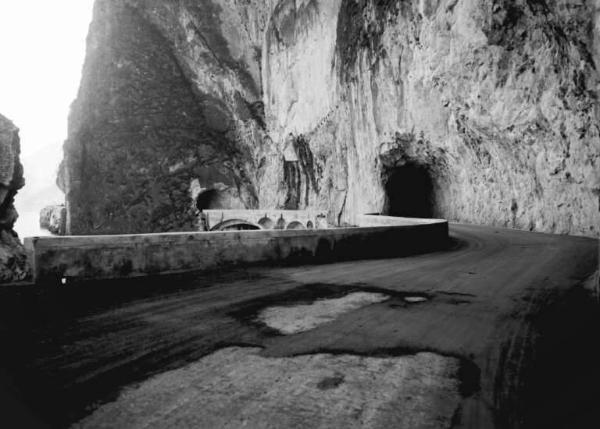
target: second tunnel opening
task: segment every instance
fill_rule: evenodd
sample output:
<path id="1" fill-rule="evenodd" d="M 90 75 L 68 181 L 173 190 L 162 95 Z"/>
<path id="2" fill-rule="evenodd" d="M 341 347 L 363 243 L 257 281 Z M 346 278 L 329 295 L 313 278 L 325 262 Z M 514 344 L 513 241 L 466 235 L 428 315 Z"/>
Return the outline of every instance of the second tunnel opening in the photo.
<path id="1" fill-rule="evenodd" d="M 434 211 L 434 188 L 430 172 L 426 165 L 414 163 L 408 163 L 401 166 L 394 167 L 387 170 L 384 175 L 384 188 L 386 197 L 386 201 L 384 209 L 384 214 L 391 216 L 429 218 L 433 217 Z"/>

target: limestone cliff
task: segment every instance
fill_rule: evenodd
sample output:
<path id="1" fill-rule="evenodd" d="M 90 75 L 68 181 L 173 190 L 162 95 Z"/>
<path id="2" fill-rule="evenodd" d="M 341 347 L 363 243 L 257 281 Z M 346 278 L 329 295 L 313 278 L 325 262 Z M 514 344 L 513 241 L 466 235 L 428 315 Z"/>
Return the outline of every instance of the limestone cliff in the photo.
<path id="1" fill-rule="evenodd" d="M 8 119 L 0 114 L 0 283 L 22 281 L 28 276 L 28 268 L 24 249 L 13 227 L 18 215 L 13 205 L 16 192 L 24 186 L 23 169 L 19 159 L 20 149 L 18 130 Z"/>
<path id="2" fill-rule="evenodd" d="M 208 189 L 220 197 L 207 199 L 222 206 L 314 208 L 327 209 L 332 223 L 352 223 L 355 213 L 380 212 L 411 216 L 438 216 L 460 221 L 560 233 L 600 236 L 600 138 L 597 96 L 600 22 L 596 0 L 282 0 L 270 2 L 225 0 L 149 1 L 97 0 L 82 88 L 73 109 L 62 179 L 67 195 L 70 232 L 143 231 L 194 228 L 195 204 L 207 204 L 202 196 Z"/>
<path id="3" fill-rule="evenodd" d="M 289 133 L 305 136 L 317 165 L 313 169 L 320 172 L 314 203 L 323 205 L 330 201 L 330 210 L 350 220 L 353 213 L 380 211 L 409 215 L 440 216 L 459 221 L 517 227 L 532 230 L 593 235 L 599 235 L 600 149 L 597 95 L 598 78 L 594 61 L 593 3 L 582 1 L 426 1 L 377 1 L 359 0 L 295 2 L 283 0 L 273 15 L 266 38 L 265 105 L 268 129 L 276 142 Z"/>
<path id="4" fill-rule="evenodd" d="M 268 9 L 262 1 L 192 1 L 151 1 L 97 0 L 88 38 L 88 49 L 80 90 L 71 112 L 64 159 L 59 176 L 59 185 L 65 192 L 68 212 L 67 229 L 71 234 L 140 232 L 196 229 L 196 199 L 201 193 L 204 206 L 258 207 L 258 201 L 253 154 L 255 147 L 271 144 L 264 129 L 260 82 L 260 49 L 262 30 L 268 16 Z"/>

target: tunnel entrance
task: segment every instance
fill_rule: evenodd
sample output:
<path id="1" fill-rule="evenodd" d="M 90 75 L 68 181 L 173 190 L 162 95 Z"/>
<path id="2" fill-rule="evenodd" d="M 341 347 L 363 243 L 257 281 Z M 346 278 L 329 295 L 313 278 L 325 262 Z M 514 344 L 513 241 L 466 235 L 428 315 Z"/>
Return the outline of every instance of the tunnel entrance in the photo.
<path id="1" fill-rule="evenodd" d="M 210 209 L 215 209 L 220 208 L 220 201 L 221 197 L 219 191 L 215 189 L 208 189 L 198 194 L 196 201 L 196 205 L 199 211 Z"/>
<path id="2" fill-rule="evenodd" d="M 384 186 L 386 195 L 386 204 L 384 210 L 384 214 L 391 216 L 433 218 L 433 185 L 429 170 L 426 166 L 414 163 L 409 163 L 402 166 L 391 168 L 386 171 L 384 182 Z"/>

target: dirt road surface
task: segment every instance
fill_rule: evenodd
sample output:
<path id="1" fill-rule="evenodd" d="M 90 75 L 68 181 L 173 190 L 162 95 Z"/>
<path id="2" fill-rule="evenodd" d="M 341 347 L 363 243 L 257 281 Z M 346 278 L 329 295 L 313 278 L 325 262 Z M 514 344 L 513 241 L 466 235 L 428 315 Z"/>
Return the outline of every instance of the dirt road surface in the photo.
<path id="1" fill-rule="evenodd" d="M 121 282 L 68 285 L 52 291 L 33 287 L 0 289 L 0 419 L 17 419 L 22 427 L 260 427 L 512 427 L 597 427 L 600 420 L 597 404 L 600 393 L 600 314 L 595 281 L 590 278 L 598 268 L 598 242 L 591 239 L 541 234 L 486 227 L 451 225 L 452 245 L 445 251 L 402 258 L 356 261 L 310 266 L 234 269 L 227 272 Z"/>

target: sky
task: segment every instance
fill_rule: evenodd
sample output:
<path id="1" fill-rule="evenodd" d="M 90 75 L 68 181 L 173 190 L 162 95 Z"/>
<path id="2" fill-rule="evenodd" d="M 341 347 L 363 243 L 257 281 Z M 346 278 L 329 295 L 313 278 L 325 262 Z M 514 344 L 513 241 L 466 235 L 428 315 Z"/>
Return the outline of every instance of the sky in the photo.
<path id="1" fill-rule="evenodd" d="M 21 144 L 21 159 L 24 165 L 26 185 L 16 196 L 16 207 L 20 217 L 15 228 L 20 236 L 37 235 L 38 213 L 43 206 L 54 203 L 63 203 L 64 197 L 55 185 L 57 168 L 62 156 L 62 144 L 66 138 L 69 107 L 77 94 L 85 52 L 85 42 L 92 13 L 93 0 L 0 0 L 0 113 L 14 122 L 20 130 Z"/>

